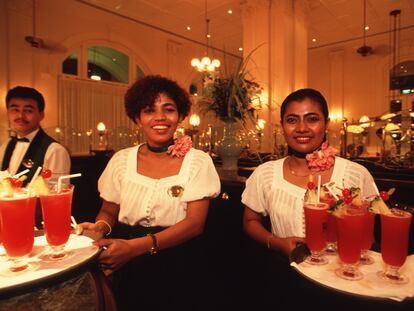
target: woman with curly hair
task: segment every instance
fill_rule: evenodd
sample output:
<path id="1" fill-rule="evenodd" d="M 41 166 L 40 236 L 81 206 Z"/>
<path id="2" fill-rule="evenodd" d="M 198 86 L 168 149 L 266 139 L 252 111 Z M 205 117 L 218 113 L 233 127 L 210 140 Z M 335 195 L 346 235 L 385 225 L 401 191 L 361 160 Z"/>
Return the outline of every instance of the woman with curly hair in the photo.
<path id="1" fill-rule="evenodd" d="M 81 227 L 98 233 L 100 237 L 95 243 L 104 249 L 99 257 L 100 264 L 105 274 L 113 276 L 115 293 L 120 309 L 133 309 L 137 307 L 157 309 L 175 306 L 191 305 L 201 288 L 197 286 L 201 262 L 197 256 L 199 249 L 195 238 L 203 232 L 208 210 L 210 198 L 217 196 L 220 190 L 220 181 L 210 156 L 202 151 L 191 148 L 191 139 L 187 136 L 174 141 L 174 134 L 179 124 L 189 114 L 191 103 L 188 94 L 176 82 L 161 76 L 147 76 L 132 84 L 125 96 L 125 105 L 127 116 L 145 132 L 146 143 L 119 151 L 111 159 L 99 180 L 98 187 L 103 203 L 95 223 L 82 223 Z M 190 298 L 183 299 L 183 294 Z"/>

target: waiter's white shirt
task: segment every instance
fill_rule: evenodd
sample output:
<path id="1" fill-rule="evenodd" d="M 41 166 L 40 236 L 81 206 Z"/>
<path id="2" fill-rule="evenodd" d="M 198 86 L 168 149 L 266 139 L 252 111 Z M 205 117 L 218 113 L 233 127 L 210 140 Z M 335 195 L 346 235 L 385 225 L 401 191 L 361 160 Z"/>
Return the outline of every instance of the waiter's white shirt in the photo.
<path id="1" fill-rule="evenodd" d="M 49 145 L 49 146 L 45 154 L 44 162 L 47 162 L 47 168 L 52 171 L 52 180 L 56 179 L 60 176 L 67 175 L 70 173 L 70 166 L 71 160 L 68 152 L 61 144 L 54 142 Z M 16 174 L 21 162 L 31 143 L 39 130 L 39 128 L 31 133 L 25 136 L 30 142 L 17 142 L 15 148 L 11 157 L 8 170 L 11 175 Z M 10 140 L 9 138 L 7 141 L 0 146 L 0 167 L 2 166 L 3 160 L 7 146 Z"/>

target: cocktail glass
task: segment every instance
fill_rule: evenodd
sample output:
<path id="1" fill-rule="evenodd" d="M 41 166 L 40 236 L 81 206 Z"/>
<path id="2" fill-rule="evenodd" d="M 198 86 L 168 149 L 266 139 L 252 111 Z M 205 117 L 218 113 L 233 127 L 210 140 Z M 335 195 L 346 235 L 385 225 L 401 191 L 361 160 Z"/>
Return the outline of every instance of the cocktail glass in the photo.
<path id="1" fill-rule="evenodd" d="M 327 241 L 325 251 L 325 253 L 333 255 L 337 253 L 337 232 L 336 217 L 329 212 L 328 214 L 327 227 L 327 235 L 326 237 Z M 326 193 L 324 197 L 319 200 L 323 203 L 326 203 L 330 207 L 336 204 L 336 199 L 331 195 L 327 193 Z"/>
<path id="2" fill-rule="evenodd" d="M 3 245 L 7 255 L 11 259 L 12 263 L 5 273 L 8 275 L 32 270 L 36 266 L 27 262 L 27 258 L 33 249 L 34 239 L 34 216 L 36 201 L 36 197 L 31 195 L 28 191 L 21 189 L 10 195 L 0 196 L 0 215 L 2 226 L 2 237 Z"/>
<path id="3" fill-rule="evenodd" d="M 330 213 L 328 213 L 327 230 L 327 241 L 325 251 L 328 255 L 329 254 L 333 255 L 337 253 L 337 230 L 336 217 Z"/>
<path id="4" fill-rule="evenodd" d="M 410 280 L 405 276 L 399 273 L 399 269 L 404 263 L 407 257 L 408 249 L 409 230 L 412 217 L 411 213 L 397 209 L 391 209 L 391 214 L 381 214 L 381 250 L 382 258 L 386 266 L 385 271 L 380 271 L 376 274 L 381 278 L 384 279 L 393 284 L 405 284 Z"/>
<path id="5" fill-rule="evenodd" d="M 374 226 L 375 218 L 375 214 L 371 212 L 367 211 L 367 212 L 364 217 L 364 229 L 362 238 L 362 242 L 360 260 L 360 264 L 362 264 L 369 265 L 374 263 L 374 259 L 370 256 L 368 251 L 371 247 L 373 242 Z"/>
<path id="6" fill-rule="evenodd" d="M 328 205 L 325 203 L 308 203 L 304 202 L 305 227 L 306 239 L 306 243 L 310 249 L 311 255 L 306 258 L 305 261 L 310 264 L 315 265 L 323 265 L 328 263 L 327 259 L 324 255 L 323 251 L 326 245 L 326 231 L 328 215 Z"/>
<path id="7" fill-rule="evenodd" d="M 56 260 L 60 260 L 68 256 L 68 253 L 64 250 L 65 245 L 68 240 L 70 235 L 71 215 L 71 208 L 74 186 L 69 184 L 63 184 L 59 193 L 56 185 L 52 186 L 48 194 L 46 195 L 40 195 L 44 225 L 45 236 L 48 243 L 53 252 L 43 259 Z"/>
<path id="8" fill-rule="evenodd" d="M 341 267 L 335 270 L 336 275 L 347 280 L 358 280 L 363 278 L 363 274 L 358 269 L 362 245 L 362 240 L 364 228 L 366 209 L 357 209 L 346 206 L 344 214 L 337 218 L 338 248 L 338 254 L 341 261 Z"/>

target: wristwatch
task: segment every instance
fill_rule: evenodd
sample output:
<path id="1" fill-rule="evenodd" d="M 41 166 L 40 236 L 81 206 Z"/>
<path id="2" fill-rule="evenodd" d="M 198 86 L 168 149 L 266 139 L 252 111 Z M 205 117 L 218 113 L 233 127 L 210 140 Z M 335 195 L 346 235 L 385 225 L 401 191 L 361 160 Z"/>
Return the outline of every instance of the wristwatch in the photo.
<path id="1" fill-rule="evenodd" d="M 152 240 L 153 244 L 149 251 L 150 255 L 154 255 L 158 252 L 159 248 L 157 239 L 155 235 L 151 233 L 146 235 L 149 236 L 150 236 Z"/>

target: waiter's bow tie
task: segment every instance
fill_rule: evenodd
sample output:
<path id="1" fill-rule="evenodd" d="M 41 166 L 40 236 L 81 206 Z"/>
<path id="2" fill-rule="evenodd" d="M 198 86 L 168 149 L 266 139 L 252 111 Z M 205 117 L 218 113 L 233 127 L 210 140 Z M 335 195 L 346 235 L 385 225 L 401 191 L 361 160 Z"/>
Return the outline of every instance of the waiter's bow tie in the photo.
<path id="1" fill-rule="evenodd" d="M 14 140 L 18 142 L 30 142 L 30 140 L 28 138 L 24 137 L 23 138 L 11 137 L 12 140 Z"/>

